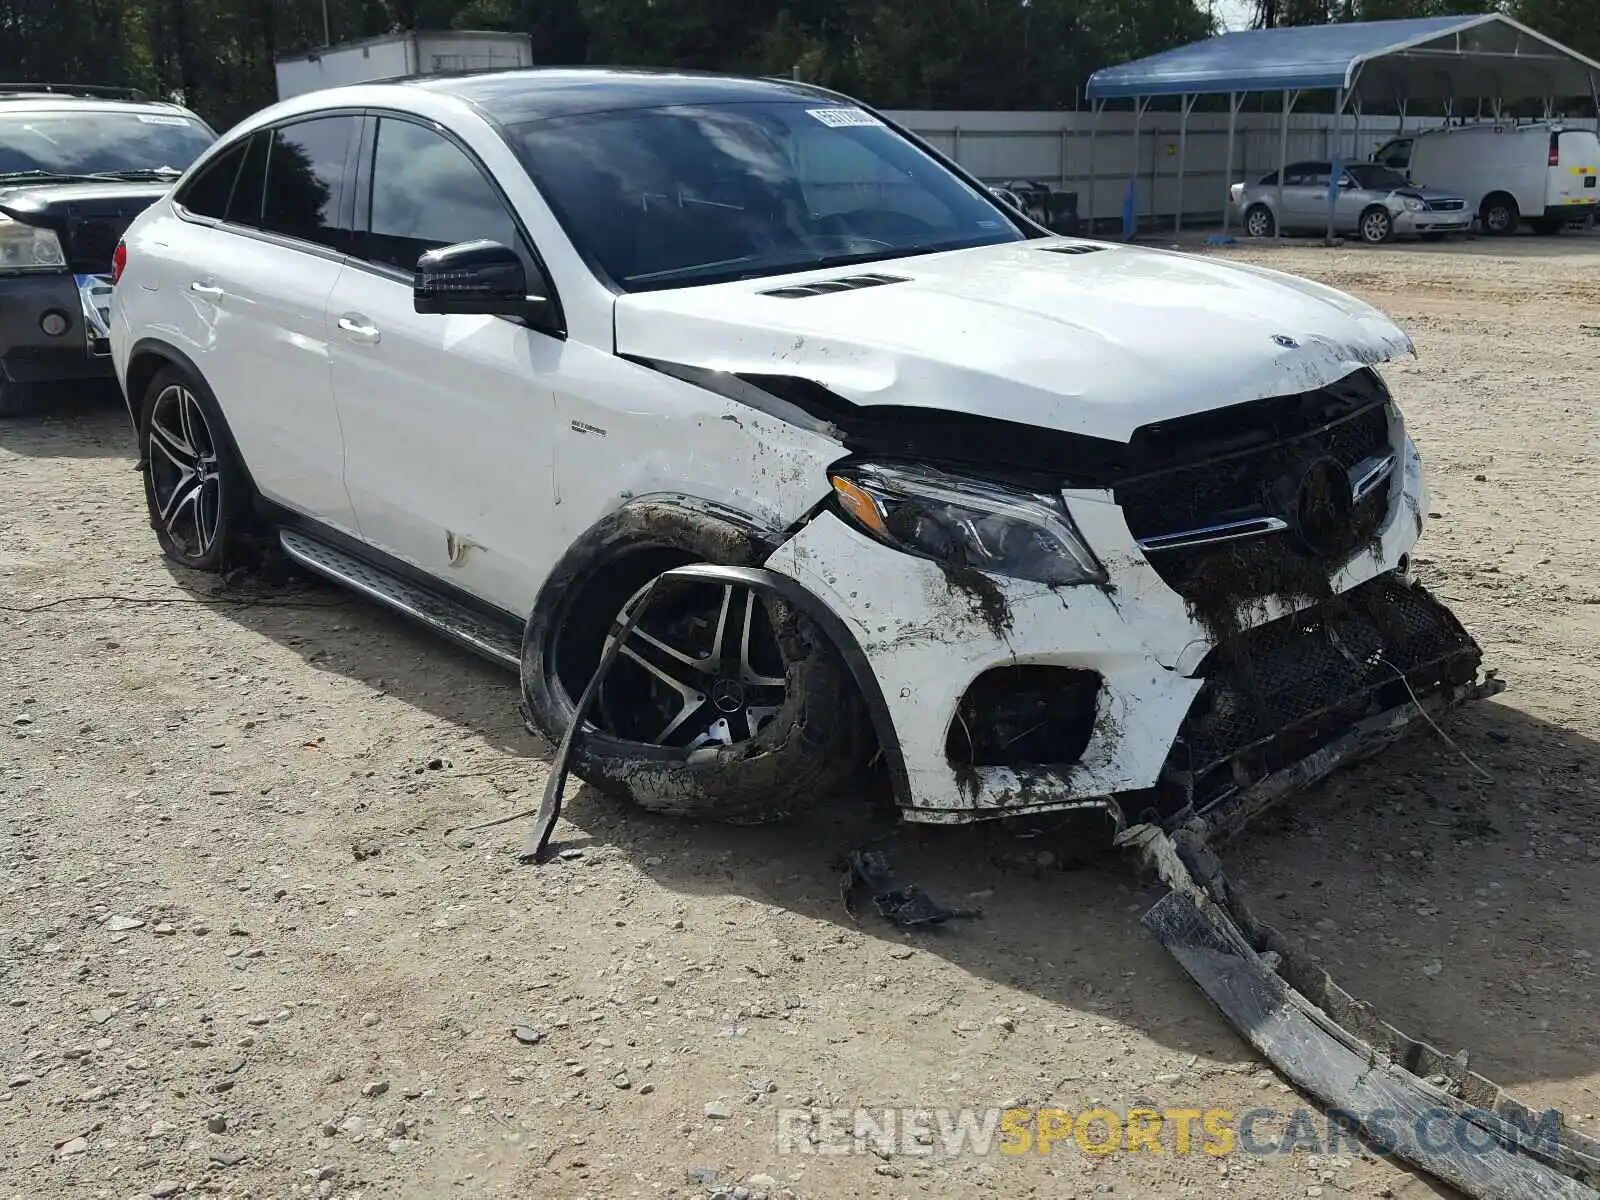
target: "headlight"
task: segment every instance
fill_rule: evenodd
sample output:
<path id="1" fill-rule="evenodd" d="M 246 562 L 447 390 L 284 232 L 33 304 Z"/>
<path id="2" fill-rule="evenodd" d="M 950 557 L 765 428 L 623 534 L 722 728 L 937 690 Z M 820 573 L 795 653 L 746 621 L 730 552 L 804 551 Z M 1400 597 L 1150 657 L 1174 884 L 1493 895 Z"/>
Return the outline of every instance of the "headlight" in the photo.
<path id="1" fill-rule="evenodd" d="M 1403 201 L 1406 210 L 1414 212 L 1424 210 L 1426 206 L 1424 201 L 1413 197 L 1406 197 Z"/>
<path id="2" fill-rule="evenodd" d="M 854 465 L 834 470 L 830 479 L 841 509 L 859 528 L 896 549 L 940 562 L 1057 586 L 1105 582 L 1107 574 L 1086 546 L 1060 499 L 922 468 Z"/>
<path id="3" fill-rule="evenodd" d="M 53 231 L 26 224 L 0 215 L 0 272 L 26 272 L 59 271 L 65 268 L 66 262 L 59 239 Z"/>

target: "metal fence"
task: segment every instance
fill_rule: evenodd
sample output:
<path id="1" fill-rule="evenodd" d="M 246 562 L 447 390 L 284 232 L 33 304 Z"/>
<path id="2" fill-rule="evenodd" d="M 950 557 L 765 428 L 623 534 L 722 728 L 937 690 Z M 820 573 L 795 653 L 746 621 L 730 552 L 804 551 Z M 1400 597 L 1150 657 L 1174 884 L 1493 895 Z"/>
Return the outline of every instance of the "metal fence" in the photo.
<path id="1" fill-rule="evenodd" d="M 1077 192 L 1079 215 L 1101 221 L 1122 219 L 1129 184 L 1133 183 L 1135 215 L 1142 225 L 1169 220 L 1182 210 L 1184 223 L 1220 220 L 1230 183 L 1257 178 L 1278 167 L 1280 115 L 1270 97 L 1271 111 L 1241 111 L 1237 120 L 1232 163 L 1227 161 L 1227 112 L 1194 112 L 1188 118 L 1180 180 L 1178 112 L 1146 112 L 1135 139 L 1132 112 L 1102 112 L 1096 128 L 1089 112 L 899 111 L 888 114 L 990 184 L 1030 181 L 1060 192 Z M 1364 160 L 1402 129 L 1401 117 L 1296 113 L 1289 117 L 1289 160 L 1339 156 Z M 1442 126 L 1445 119 L 1411 116 L 1404 121 L 1404 131 Z M 1593 117 L 1566 121 L 1570 125 L 1595 128 Z"/>

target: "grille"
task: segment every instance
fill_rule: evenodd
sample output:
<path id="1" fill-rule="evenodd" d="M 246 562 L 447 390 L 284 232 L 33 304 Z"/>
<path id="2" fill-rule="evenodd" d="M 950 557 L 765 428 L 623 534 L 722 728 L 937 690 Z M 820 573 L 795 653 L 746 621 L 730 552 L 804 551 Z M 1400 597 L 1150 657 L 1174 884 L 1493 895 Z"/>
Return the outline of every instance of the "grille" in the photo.
<path id="1" fill-rule="evenodd" d="M 1362 717 L 1405 704 L 1442 686 L 1470 683 L 1475 677 L 1482 653 L 1453 615 L 1424 589 L 1386 575 L 1311 608 L 1260 626 L 1213 650 L 1199 670 L 1205 681 L 1183 725 L 1168 764 L 1168 775 L 1187 781 L 1197 810 L 1243 783 L 1285 768 L 1338 736 Z"/>
<path id="2" fill-rule="evenodd" d="M 1449 199 L 1449 200 L 1427 201 L 1427 207 L 1433 211 L 1462 211 L 1465 207 L 1465 201 L 1461 199 Z"/>
<path id="3" fill-rule="evenodd" d="M 1202 451 L 1181 465 L 1139 476 L 1116 486 L 1115 497 L 1136 540 L 1262 517 L 1275 517 L 1291 522 L 1296 487 L 1308 465 L 1319 459 L 1331 459 L 1348 471 L 1367 459 L 1391 453 L 1386 400 L 1342 390 L 1346 410 L 1329 422 L 1316 420 L 1329 406 L 1302 398 L 1273 432 L 1277 436 L 1255 447 L 1207 458 Z M 1278 533 L 1251 539 L 1149 553 L 1149 560 L 1168 585 L 1189 599 L 1243 604 L 1273 593 L 1275 580 L 1304 576 L 1308 555 L 1295 539 Z M 1389 489 L 1380 487 L 1356 505 L 1340 538 L 1318 549 L 1318 557 L 1329 567 L 1338 566 L 1376 536 L 1388 511 Z M 1230 435 L 1226 425 L 1212 430 L 1213 445 L 1248 439 L 1250 427 L 1259 429 L 1273 409 L 1239 413 L 1238 430 Z"/>

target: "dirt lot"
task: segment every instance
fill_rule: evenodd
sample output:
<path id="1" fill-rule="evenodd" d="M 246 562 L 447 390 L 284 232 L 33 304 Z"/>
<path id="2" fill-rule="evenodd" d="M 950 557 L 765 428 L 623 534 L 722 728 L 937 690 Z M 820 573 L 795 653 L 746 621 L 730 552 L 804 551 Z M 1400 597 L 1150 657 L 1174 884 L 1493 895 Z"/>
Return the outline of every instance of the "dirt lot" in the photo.
<path id="1" fill-rule="evenodd" d="M 1330 1155 L 1085 1154 L 1063 1140 L 1047 1154 L 784 1156 L 775 1147 L 780 1108 L 1042 1104 L 1292 1110 L 1303 1103 L 1253 1057 L 1136 923 L 1156 893 L 1118 867 L 1059 870 L 1032 844 L 985 831 L 912 831 L 901 840 L 901 868 L 947 902 L 982 904 L 986 919 L 914 937 L 844 912 L 832 860 L 862 835 L 860 814 L 826 814 L 788 829 L 728 830 L 655 820 L 580 790 L 557 837 L 576 854 L 539 869 L 516 862 L 520 826 L 450 834 L 536 801 L 546 767 L 515 713 L 512 680 L 370 606 L 308 582 L 219 604 L 212 581 L 174 577 L 155 553 L 121 412 L 108 405 L 0 427 L 0 910 L 0 1197 L 255 1196 L 688 1197 L 732 1187 L 805 1197 L 1435 1196 L 1433 1184 L 1346 1147 Z M 1600 240 L 1570 238 L 1446 247 L 1238 252 L 1363 294 L 1403 319 L 1421 355 L 1390 373 L 1420 441 L 1434 491 L 1419 571 L 1479 636 L 1511 690 L 1450 726 L 1460 751 L 1424 735 L 1298 802 L 1229 855 L 1258 907 L 1316 939 L 1337 977 L 1443 1048 L 1472 1047 L 1476 1066 L 1600 1134 L 1600 987 L 1600 653 Z"/>

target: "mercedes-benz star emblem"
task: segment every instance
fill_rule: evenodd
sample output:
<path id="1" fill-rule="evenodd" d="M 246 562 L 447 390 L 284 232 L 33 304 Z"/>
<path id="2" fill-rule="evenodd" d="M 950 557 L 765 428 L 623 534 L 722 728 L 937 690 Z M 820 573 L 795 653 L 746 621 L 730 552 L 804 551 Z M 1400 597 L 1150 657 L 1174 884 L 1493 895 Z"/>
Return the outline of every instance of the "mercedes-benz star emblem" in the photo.
<path id="1" fill-rule="evenodd" d="M 713 682 L 710 689 L 710 698 L 717 711 L 728 714 L 737 712 L 745 706 L 744 689 L 740 681 L 722 676 Z"/>
<path id="2" fill-rule="evenodd" d="M 1325 556 L 1338 551 L 1353 518 L 1354 503 L 1348 473 L 1341 463 L 1331 458 L 1320 458 L 1306 467 L 1295 490 L 1290 516 L 1292 527 L 1302 544 L 1315 555 Z"/>

